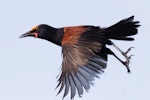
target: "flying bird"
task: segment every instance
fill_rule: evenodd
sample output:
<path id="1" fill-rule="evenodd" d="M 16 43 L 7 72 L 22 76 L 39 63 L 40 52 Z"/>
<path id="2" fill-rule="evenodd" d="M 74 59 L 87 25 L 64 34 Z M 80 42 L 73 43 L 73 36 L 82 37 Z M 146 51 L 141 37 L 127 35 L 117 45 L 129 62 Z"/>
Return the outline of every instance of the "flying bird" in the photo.
<path id="1" fill-rule="evenodd" d="M 92 85 L 95 78 L 100 76 L 98 75 L 102 73 L 103 73 L 107 65 L 107 61 L 108 55 L 112 55 L 117 59 L 127 68 L 127 72 L 130 72 L 129 65 L 130 60 L 132 55 L 128 56 L 128 52 L 130 51 L 132 47 L 130 47 L 127 51 L 123 51 L 112 42 L 112 39 L 118 40 L 133 41 L 134 39 L 131 35 L 136 35 L 138 30 L 137 29 L 140 25 L 139 26 L 139 21 L 134 21 L 134 16 L 131 16 L 131 17 L 124 19 L 113 25 L 109 27 L 101 28 L 103 27 L 89 25 L 73 26 L 59 28 L 55 28 L 51 26 L 45 24 L 41 24 L 37 26 L 32 28 L 31 30 L 20 36 L 20 38 L 29 37 L 33 37 L 47 40 L 57 45 L 62 47 L 62 51 L 63 57 L 61 72 L 58 78 L 58 82 L 57 89 L 59 86 L 59 89 L 58 94 L 62 92 L 62 90 L 64 90 L 63 99 L 70 91 L 70 96 L 72 100 L 76 96 L 74 95 L 78 94 L 80 98 L 83 94 L 84 90 L 89 90 L 91 85 Z M 106 45 L 110 45 L 117 49 L 125 58 L 126 60 L 124 61 L 119 58 L 112 50 L 107 47 L 106 46 Z"/>

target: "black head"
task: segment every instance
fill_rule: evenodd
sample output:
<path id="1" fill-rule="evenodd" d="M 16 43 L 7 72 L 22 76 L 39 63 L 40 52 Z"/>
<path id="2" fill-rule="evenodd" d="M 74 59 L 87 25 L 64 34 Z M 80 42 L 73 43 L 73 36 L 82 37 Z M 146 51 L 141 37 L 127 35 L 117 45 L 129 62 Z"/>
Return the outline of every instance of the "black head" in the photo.
<path id="1" fill-rule="evenodd" d="M 54 28 L 50 26 L 45 24 L 42 24 L 34 27 L 29 31 L 21 35 L 20 38 L 28 37 L 32 37 L 46 39 L 46 41 L 50 34 L 51 34 L 55 33 L 57 29 Z"/>
<path id="2" fill-rule="evenodd" d="M 63 34 L 63 30 L 62 29 L 64 28 L 58 29 L 57 29 L 45 24 L 40 24 L 42 25 L 39 25 L 35 27 L 34 27 L 29 31 L 21 35 L 20 38 L 28 37 L 32 37 L 44 39 L 54 43 L 58 45 L 61 45 L 62 38 Z"/>

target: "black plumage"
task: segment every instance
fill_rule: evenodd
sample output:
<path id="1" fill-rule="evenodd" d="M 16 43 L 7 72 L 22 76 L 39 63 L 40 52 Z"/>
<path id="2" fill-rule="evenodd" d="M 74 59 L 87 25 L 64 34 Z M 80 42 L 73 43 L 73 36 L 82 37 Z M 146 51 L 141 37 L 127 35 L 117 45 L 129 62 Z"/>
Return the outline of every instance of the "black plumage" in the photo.
<path id="1" fill-rule="evenodd" d="M 129 62 L 131 57 L 126 54 L 132 49 L 130 48 L 125 52 L 124 52 L 117 47 L 111 40 L 111 39 L 122 40 L 130 41 L 134 40 L 134 38 L 130 36 L 137 34 L 137 29 L 140 25 L 139 26 L 139 21 L 134 21 L 134 16 L 131 16 L 130 18 L 124 19 L 117 23 L 109 27 L 105 28 L 100 28 L 102 27 L 88 25 L 84 26 L 75 26 L 59 28 L 55 28 L 48 25 L 42 24 L 35 27 L 28 32 L 20 36 L 20 38 L 30 36 L 47 40 L 53 43 L 62 47 L 63 58 L 62 67 L 61 73 L 58 79 L 58 83 L 57 87 L 60 87 L 58 94 L 64 89 L 64 93 L 63 98 L 69 93 L 69 89 L 71 92 L 71 99 L 73 99 L 77 92 L 80 97 L 83 95 L 84 88 L 87 91 L 93 83 L 95 77 L 99 77 L 99 74 L 103 73 L 107 65 L 107 58 L 108 54 L 112 55 L 116 58 L 126 67 L 128 72 L 130 72 L 129 66 Z M 113 51 L 106 47 L 106 45 L 111 45 L 115 47 L 126 59 L 126 61 L 122 61 Z"/>

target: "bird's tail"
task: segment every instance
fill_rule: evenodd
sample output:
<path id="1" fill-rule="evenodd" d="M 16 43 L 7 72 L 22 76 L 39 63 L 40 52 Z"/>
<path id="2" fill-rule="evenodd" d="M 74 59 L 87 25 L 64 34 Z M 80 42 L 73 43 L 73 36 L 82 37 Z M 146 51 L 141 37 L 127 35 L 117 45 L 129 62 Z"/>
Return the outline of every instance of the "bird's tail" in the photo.
<path id="1" fill-rule="evenodd" d="M 124 19 L 117 23 L 105 29 L 105 37 L 109 38 L 110 39 L 123 40 L 125 40 L 130 41 L 135 39 L 133 38 L 128 36 L 131 36 L 137 34 L 137 28 L 141 25 L 137 24 L 140 22 L 138 21 L 132 21 L 134 20 L 134 16 L 132 16 L 126 19 Z"/>

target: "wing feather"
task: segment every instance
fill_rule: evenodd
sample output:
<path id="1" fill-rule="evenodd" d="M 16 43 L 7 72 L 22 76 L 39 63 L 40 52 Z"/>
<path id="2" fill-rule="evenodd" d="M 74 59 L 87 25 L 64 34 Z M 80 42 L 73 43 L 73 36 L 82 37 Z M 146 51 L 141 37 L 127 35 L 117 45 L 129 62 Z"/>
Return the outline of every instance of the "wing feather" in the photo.
<path id="1" fill-rule="evenodd" d="M 72 100 L 75 95 L 76 93 L 76 88 L 72 75 L 69 75 L 69 79 L 71 91 L 71 98 Z"/>
<path id="2" fill-rule="evenodd" d="M 83 88 L 81 83 L 77 76 L 75 75 L 73 71 L 71 73 L 72 76 L 77 89 L 79 97 L 81 97 L 81 96 L 83 93 Z M 74 98 L 73 96 L 72 98 Z"/>
<path id="3" fill-rule="evenodd" d="M 66 74 L 65 81 L 65 91 L 63 97 L 63 98 L 68 94 L 69 90 L 69 85 L 70 87 L 68 74 Z"/>
<path id="4" fill-rule="evenodd" d="M 105 39 L 102 34 L 104 33 L 89 31 L 89 28 L 87 29 L 88 31 L 85 31 L 85 28 L 81 27 L 80 26 L 80 30 L 74 30 L 75 34 L 72 33 L 73 36 L 69 36 L 69 38 L 65 38 L 63 42 L 62 48 L 63 58 L 62 67 L 62 71 L 60 76 L 58 80 L 59 81 L 58 86 L 59 87 L 60 85 L 60 89 L 58 93 L 59 93 L 64 89 L 65 89 L 64 93 L 63 98 L 69 93 L 69 88 L 71 92 L 71 99 L 73 99 L 76 93 L 76 89 L 80 98 L 81 97 L 83 93 L 83 87 L 87 92 L 90 88 L 90 85 L 93 85 L 93 80 L 94 82 L 95 77 L 99 77 L 98 75 L 104 72 L 103 69 L 106 68 L 107 59 L 107 55 L 104 51 L 105 47 Z M 71 30 L 68 31 L 71 32 Z M 80 32 L 81 30 L 81 34 Z"/>

